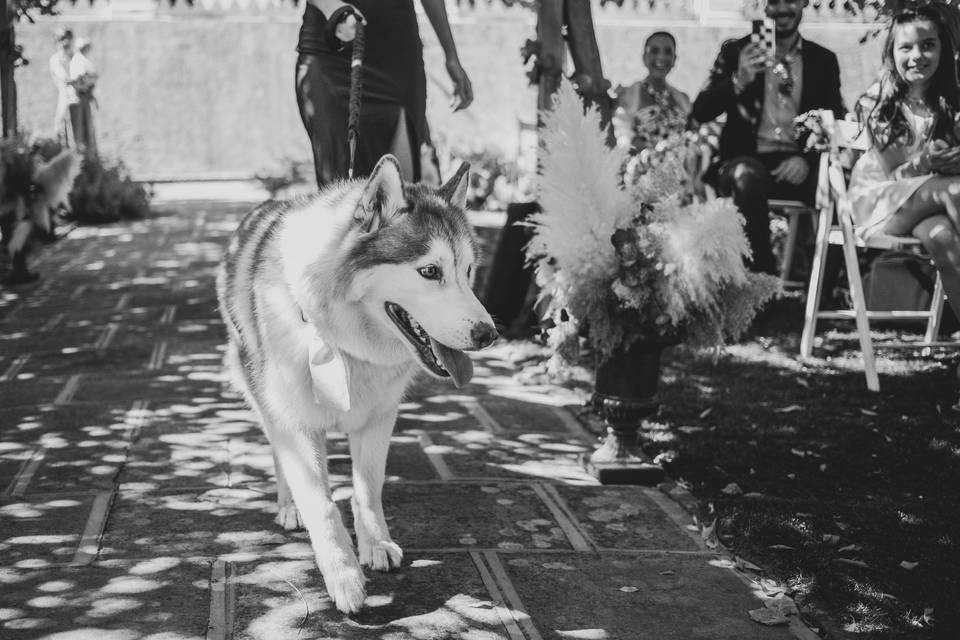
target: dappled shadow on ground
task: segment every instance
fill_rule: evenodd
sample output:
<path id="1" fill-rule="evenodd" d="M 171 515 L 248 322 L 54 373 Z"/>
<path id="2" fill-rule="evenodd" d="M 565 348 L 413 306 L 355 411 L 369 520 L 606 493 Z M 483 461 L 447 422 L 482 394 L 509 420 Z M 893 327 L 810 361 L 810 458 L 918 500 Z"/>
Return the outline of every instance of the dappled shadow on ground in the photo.
<path id="1" fill-rule="evenodd" d="M 336 611 L 322 587 L 323 580 L 312 561 L 269 561 L 240 564 L 234 568 L 234 586 L 237 596 L 237 617 L 234 624 L 234 639 L 277 640 L 307 637 L 352 639 L 416 638 L 498 640 L 504 637 L 499 617 L 470 556 L 463 554 L 412 554 L 398 571 L 387 573 L 368 572 L 367 596 L 364 609 L 358 615 L 347 617 Z"/>
<path id="2" fill-rule="evenodd" d="M 940 351 L 924 358 L 918 351 L 882 351 L 878 363 L 882 393 L 867 391 L 855 335 L 839 325 L 810 362 L 797 360 L 795 338 L 772 332 L 731 348 L 715 362 L 711 355 L 672 350 L 665 370 L 661 414 L 644 429 L 650 453 L 664 452 L 669 473 L 715 510 L 703 513 L 706 522 L 717 517 L 720 540 L 792 584 L 812 607 L 822 607 L 848 631 L 875 634 L 870 637 L 923 637 L 960 624 L 955 603 L 960 595 L 960 522 L 955 516 L 960 507 L 960 417 L 949 408 L 956 398 L 955 352 Z M 876 332 L 881 341 L 895 334 Z M 933 628 L 923 617 L 937 618 Z"/>
<path id="3" fill-rule="evenodd" d="M 195 603 L 209 599 L 209 563 L 188 561 L 178 557 L 154 557 L 140 561 L 101 562 L 92 567 L 75 568 L 48 566 L 35 561 L 24 561 L 0 567 L 0 608 L 3 637 L 10 639 L 48 637 L 61 633 L 68 637 L 126 638 L 146 637 L 161 628 L 168 637 L 198 639 L 206 636 L 208 611 Z"/>

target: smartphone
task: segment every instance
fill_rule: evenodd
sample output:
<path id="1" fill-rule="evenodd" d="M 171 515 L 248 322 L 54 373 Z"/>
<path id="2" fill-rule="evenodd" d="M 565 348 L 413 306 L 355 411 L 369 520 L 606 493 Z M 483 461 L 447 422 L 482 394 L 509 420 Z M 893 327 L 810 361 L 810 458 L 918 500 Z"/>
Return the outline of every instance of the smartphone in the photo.
<path id="1" fill-rule="evenodd" d="M 751 25 L 751 42 L 757 43 L 763 48 L 765 56 L 765 64 L 768 68 L 773 66 L 775 55 L 775 22 L 770 18 L 752 20 Z"/>

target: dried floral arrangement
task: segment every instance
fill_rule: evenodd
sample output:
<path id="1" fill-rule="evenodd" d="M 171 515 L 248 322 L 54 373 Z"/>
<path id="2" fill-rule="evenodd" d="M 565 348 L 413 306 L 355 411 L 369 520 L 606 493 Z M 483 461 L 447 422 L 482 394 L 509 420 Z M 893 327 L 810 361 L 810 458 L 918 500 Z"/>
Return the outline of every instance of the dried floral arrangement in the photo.
<path id="1" fill-rule="evenodd" d="M 537 193 L 543 212 L 532 217 L 533 236 L 527 247 L 527 257 L 534 265 L 544 307 L 553 327 L 547 330 L 548 343 L 559 356 L 576 359 L 583 331 L 601 359 L 638 341 L 673 341 L 680 339 L 695 347 L 715 347 L 738 338 L 750 323 L 758 308 L 780 288 L 776 277 L 748 272 L 743 260 L 750 256 L 741 214 L 727 198 L 696 202 L 691 195 L 682 153 L 670 153 L 669 144 L 639 170 L 623 173 L 629 156 L 625 149 L 608 147 L 597 109 L 586 109 L 570 82 L 564 82 L 554 99 L 552 110 L 543 114 L 542 151 Z"/>

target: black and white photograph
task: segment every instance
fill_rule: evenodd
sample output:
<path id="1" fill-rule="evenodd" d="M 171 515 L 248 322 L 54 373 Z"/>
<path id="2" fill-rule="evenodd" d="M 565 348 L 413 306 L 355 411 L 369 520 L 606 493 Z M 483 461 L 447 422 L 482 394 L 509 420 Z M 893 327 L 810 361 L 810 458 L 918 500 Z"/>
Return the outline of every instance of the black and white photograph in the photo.
<path id="1" fill-rule="evenodd" d="M 2 0 L 0 40 L 0 640 L 948 640 L 960 638 L 960 0 Z"/>

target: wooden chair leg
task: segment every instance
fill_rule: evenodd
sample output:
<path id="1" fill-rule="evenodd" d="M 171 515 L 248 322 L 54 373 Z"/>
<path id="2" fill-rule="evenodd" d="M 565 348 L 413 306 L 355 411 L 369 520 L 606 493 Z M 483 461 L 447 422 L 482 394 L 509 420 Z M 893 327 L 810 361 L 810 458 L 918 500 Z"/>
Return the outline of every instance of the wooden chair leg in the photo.
<path id="1" fill-rule="evenodd" d="M 942 281 L 939 272 L 937 272 L 932 297 L 930 311 L 930 315 L 928 319 L 924 340 L 925 343 L 930 344 L 936 342 L 939 336 L 944 302 L 944 294 Z M 925 357 L 930 356 L 933 350 L 928 346 L 923 349 L 920 353 Z"/>
<path id="2" fill-rule="evenodd" d="M 848 280 L 855 316 L 856 326 L 860 343 L 867 385 L 868 389 L 875 392 L 879 391 L 879 381 L 875 363 L 875 358 L 867 312 L 857 256 L 853 230 L 845 226 L 842 229 L 844 240 L 843 249 Z"/>
<path id="3" fill-rule="evenodd" d="M 816 329 L 818 313 L 822 296 L 822 289 L 825 272 L 832 213 L 829 209 L 823 209 L 818 217 L 816 241 L 805 308 L 804 324 L 801 336 L 800 349 L 800 357 L 807 358 L 811 356 Z"/>
<path id="4" fill-rule="evenodd" d="M 780 276 L 781 282 L 785 285 L 789 281 L 790 273 L 795 253 L 799 228 L 799 214 L 788 214 L 788 231 L 784 247 L 784 252 L 781 265 Z"/>

